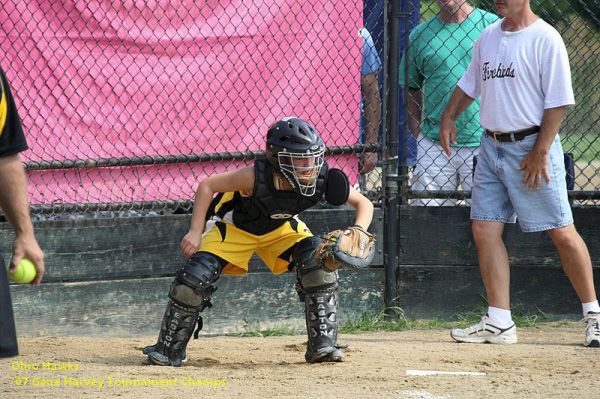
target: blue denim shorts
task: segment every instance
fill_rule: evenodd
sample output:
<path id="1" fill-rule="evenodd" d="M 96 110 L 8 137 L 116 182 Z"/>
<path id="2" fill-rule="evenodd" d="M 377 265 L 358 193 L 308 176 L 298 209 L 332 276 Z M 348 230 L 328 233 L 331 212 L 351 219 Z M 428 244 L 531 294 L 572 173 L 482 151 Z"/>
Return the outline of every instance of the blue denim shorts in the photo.
<path id="1" fill-rule="evenodd" d="M 548 170 L 550 177 L 550 185 L 543 177 L 540 189 L 529 190 L 529 185 L 523 186 L 522 181 L 525 171 L 518 169 L 525 156 L 532 150 L 539 134 L 527 136 L 523 140 L 514 142 L 500 142 L 484 133 L 475 169 L 471 206 L 471 219 L 477 220 L 513 223 L 518 219 L 521 230 L 525 232 L 543 231 L 563 227 L 573 223 L 571 208 L 568 199 L 563 151 L 558 134 L 551 146 L 548 156 Z"/>

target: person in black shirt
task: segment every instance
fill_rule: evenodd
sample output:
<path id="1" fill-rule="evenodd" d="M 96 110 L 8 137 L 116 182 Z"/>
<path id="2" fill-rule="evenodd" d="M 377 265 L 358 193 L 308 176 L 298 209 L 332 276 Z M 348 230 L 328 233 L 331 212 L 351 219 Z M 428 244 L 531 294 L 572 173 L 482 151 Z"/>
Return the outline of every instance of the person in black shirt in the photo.
<path id="1" fill-rule="evenodd" d="M 27 258 L 35 264 L 37 271 L 36 277 L 30 284 L 35 286 L 41 282 L 44 272 L 44 255 L 34 235 L 34 229 L 30 218 L 28 197 L 25 173 L 19 153 L 28 149 L 21 123 L 8 82 L 3 70 L 0 68 L 0 207 L 15 233 L 15 239 L 12 248 L 12 259 L 9 266 L 11 272 L 15 272 L 21 258 Z M 0 252 L 0 357 L 9 357 L 18 355 L 18 347 L 7 272 L 3 257 Z"/>

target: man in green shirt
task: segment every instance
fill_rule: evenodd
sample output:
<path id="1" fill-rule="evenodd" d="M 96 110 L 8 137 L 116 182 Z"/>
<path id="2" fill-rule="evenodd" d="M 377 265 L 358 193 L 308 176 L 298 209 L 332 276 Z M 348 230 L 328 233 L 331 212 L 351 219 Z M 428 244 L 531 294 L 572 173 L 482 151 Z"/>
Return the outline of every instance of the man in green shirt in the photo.
<path id="1" fill-rule="evenodd" d="M 472 7 L 463 0 L 435 0 L 440 9 L 438 14 L 415 28 L 410 35 L 408 48 L 402 59 L 400 70 L 400 83 L 408 87 L 407 107 L 411 132 L 418 142 L 417 164 L 413 175 L 412 190 L 456 190 L 460 187 L 467 191 L 471 190 L 473 157 L 477 152 L 483 130 L 479 123 L 479 100 L 475 101 L 456 121 L 458 133 L 457 143 L 451 156 L 447 156 L 441 147 L 439 137 L 441 116 L 458 81 L 465 72 L 471 61 L 473 45 L 484 28 L 499 20 L 498 16 Z M 432 199 L 416 199 L 411 203 L 415 205 L 454 205 L 456 200 Z M 408 77 L 406 77 L 406 60 L 408 56 Z"/>

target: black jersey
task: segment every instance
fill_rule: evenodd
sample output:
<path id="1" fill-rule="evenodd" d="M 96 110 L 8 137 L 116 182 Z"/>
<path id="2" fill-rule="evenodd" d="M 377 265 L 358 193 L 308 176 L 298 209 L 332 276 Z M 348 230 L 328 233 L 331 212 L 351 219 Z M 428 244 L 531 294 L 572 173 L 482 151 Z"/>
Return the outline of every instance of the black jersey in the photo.
<path id="1" fill-rule="evenodd" d="M 21 123 L 11 91 L 3 71 L 0 68 L 0 156 L 7 156 L 15 154 L 28 149 Z"/>

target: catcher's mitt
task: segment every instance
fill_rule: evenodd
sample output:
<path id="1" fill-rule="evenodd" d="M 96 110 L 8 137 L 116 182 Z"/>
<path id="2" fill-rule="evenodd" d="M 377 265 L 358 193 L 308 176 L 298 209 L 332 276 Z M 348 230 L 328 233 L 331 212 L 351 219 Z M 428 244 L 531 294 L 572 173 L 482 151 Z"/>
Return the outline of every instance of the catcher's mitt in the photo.
<path id="1" fill-rule="evenodd" d="M 343 266 L 354 268 L 366 268 L 371 262 L 374 255 L 374 250 L 375 236 L 362 228 L 361 226 L 356 225 L 347 228 L 346 230 L 336 230 L 329 233 L 322 237 L 322 241 L 315 250 L 315 259 L 318 264 L 327 271 L 332 272 Z"/>

